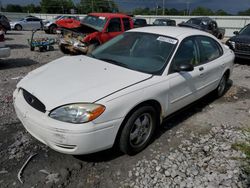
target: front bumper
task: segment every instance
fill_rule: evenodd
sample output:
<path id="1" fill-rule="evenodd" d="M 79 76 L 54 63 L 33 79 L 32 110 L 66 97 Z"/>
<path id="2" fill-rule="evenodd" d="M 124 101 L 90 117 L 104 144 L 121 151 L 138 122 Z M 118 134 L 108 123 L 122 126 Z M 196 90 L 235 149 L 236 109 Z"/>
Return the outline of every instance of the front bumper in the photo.
<path id="1" fill-rule="evenodd" d="M 73 54 L 87 54 L 88 49 L 88 45 L 86 44 L 87 45 L 83 45 L 83 43 L 76 41 L 72 40 L 68 39 L 70 40 L 66 40 L 63 38 L 61 38 L 59 44 L 60 49 L 62 47 L 68 50 Z"/>
<path id="2" fill-rule="evenodd" d="M 250 52 L 248 53 L 246 53 L 234 51 L 235 55 L 236 58 L 247 59 L 249 60 L 250 58 Z"/>
<path id="3" fill-rule="evenodd" d="M 37 139 L 51 148 L 59 152 L 63 153 L 76 155 L 93 153 L 99 151 L 110 148 L 113 146 L 119 127 L 122 123 L 122 119 L 114 120 L 98 124 L 92 122 L 81 124 L 74 124 L 61 122 L 53 119 L 48 116 L 48 112 L 43 113 L 35 109 L 28 104 L 23 97 L 22 90 L 15 90 L 14 95 L 14 106 L 18 117 L 28 132 Z"/>

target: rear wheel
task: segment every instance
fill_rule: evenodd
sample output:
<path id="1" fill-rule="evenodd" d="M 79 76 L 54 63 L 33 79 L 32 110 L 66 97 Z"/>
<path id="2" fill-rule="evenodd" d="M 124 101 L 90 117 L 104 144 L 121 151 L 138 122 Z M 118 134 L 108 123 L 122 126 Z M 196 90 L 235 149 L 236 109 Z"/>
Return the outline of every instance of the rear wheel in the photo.
<path id="1" fill-rule="evenodd" d="M 57 26 L 55 25 L 51 25 L 49 28 L 51 34 L 55 34 L 56 32 L 56 30 Z"/>
<path id="2" fill-rule="evenodd" d="M 22 30 L 22 26 L 18 24 L 18 25 L 15 26 L 15 28 L 17 31 L 21 31 Z"/>
<path id="3" fill-rule="evenodd" d="M 220 81 L 218 86 L 215 91 L 216 97 L 220 97 L 224 95 L 226 91 L 228 79 L 226 75 L 227 74 L 224 74 Z"/>
<path id="4" fill-rule="evenodd" d="M 143 150 L 150 142 L 154 133 L 156 126 L 157 119 L 157 115 L 155 110 L 153 107 L 149 106 L 143 106 L 135 111 L 128 119 L 125 124 L 125 126 L 123 127 L 119 141 L 119 147 L 121 151 L 129 155 L 133 155 Z"/>
<path id="5" fill-rule="evenodd" d="M 70 54 L 70 51 L 66 48 L 64 48 L 66 47 L 60 44 L 59 47 L 62 53 L 66 54 Z"/>

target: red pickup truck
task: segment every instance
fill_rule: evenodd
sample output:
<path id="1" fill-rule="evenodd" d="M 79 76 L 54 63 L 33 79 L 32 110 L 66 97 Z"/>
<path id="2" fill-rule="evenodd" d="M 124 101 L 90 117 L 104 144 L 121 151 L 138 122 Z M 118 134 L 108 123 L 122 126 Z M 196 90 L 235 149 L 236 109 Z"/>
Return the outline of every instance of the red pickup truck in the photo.
<path id="1" fill-rule="evenodd" d="M 62 52 L 68 54 L 86 54 L 91 52 L 95 48 L 99 45 L 104 43 L 109 40 L 122 33 L 125 31 L 133 28 L 133 23 L 132 18 L 128 16 L 123 14 L 113 13 L 90 13 L 82 20 L 80 26 L 76 28 L 68 30 L 69 29 L 61 29 L 62 35 L 59 44 L 59 46 Z"/>

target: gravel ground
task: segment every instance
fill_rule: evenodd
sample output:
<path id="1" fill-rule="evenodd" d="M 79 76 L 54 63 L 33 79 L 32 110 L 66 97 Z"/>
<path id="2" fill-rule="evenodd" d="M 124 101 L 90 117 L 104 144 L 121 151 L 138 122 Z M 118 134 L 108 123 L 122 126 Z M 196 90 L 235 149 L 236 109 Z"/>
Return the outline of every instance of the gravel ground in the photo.
<path id="1" fill-rule="evenodd" d="M 11 57 L 0 61 L 0 183 L 0 187 L 100 187 L 108 188 L 125 187 L 224 187 L 250 187 L 250 181 L 243 169 L 244 161 L 249 160 L 245 154 L 240 151 L 233 149 L 232 144 L 250 141 L 250 135 L 243 130 L 250 127 L 250 65 L 243 61 L 236 64 L 232 78 L 232 83 L 224 97 L 216 100 L 209 95 L 193 105 L 165 121 L 157 134 L 153 143 L 142 152 L 132 157 L 124 155 L 114 149 L 108 150 L 94 154 L 82 156 L 74 156 L 57 153 L 34 139 L 26 132 L 14 112 L 12 101 L 12 94 L 18 81 L 30 71 L 63 55 L 56 46 L 55 51 L 46 52 L 30 51 L 26 38 L 30 38 L 31 32 L 17 32 L 11 31 L 6 36 L 6 43 L 11 49 Z M 24 170 L 22 175 L 23 185 L 18 181 L 17 176 L 18 172 L 27 159 L 31 154 L 36 154 Z"/>

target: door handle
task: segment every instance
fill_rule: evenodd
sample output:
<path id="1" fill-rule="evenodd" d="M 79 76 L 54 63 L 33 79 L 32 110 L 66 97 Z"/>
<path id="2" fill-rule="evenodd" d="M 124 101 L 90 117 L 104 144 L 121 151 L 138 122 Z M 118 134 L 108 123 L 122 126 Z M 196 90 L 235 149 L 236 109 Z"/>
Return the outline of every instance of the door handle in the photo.
<path id="1" fill-rule="evenodd" d="M 204 69 L 204 67 L 200 67 L 199 70 L 199 71 L 203 71 Z"/>

